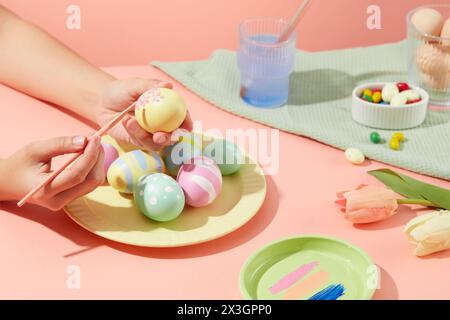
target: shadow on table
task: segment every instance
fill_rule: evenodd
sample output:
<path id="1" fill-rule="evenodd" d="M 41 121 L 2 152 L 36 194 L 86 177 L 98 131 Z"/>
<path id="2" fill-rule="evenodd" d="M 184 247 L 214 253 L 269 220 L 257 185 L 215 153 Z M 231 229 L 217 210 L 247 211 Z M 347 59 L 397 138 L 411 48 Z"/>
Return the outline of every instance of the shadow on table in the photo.
<path id="1" fill-rule="evenodd" d="M 372 223 L 364 224 L 354 224 L 354 227 L 361 230 L 373 231 L 378 230 L 389 229 L 404 226 L 411 220 L 421 213 L 425 211 L 429 211 L 429 209 L 420 207 L 421 208 L 412 208 L 409 206 L 404 205 L 400 205 L 397 213 L 389 218 L 381 221 Z"/>
<path id="2" fill-rule="evenodd" d="M 291 76 L 290 81 L 290 94 L 288 104 L 299 106 L 315 104 L 330 101 L 339 100 L 345 98 L 350 97 L 354 88 L 358 83 L 365 82 L 372 82 L 379 81 L 381 77 L 397 75 L 405 75 L 402 73 L 397 73 L 390 71 L 371 72 L 355 76 L 345 72 L 333 69 L 318 69 L 314 70 L 294 72 Z"/>
<path id="3" fill-rule="evenodd" d="M 62 212 L 52 212 L 46 209 L 33 205 L 27 205 L 22 208 L 18 208 L 15 203 L 8 203 L 1 206 L 1 209 L 26 219 L 32 220 L 43 225 L 49 229 L 72 241 L 79 246 L 83 248 L 75 252 L 71 252 L 64 256 L 66 258 L 78 255 L 102 246 L 107 246 L 126 253 L 150 258 L 171 259 L 180 259 L 205 256 L 229 250 L 245 243 L 255 237 L 265 229 L 272 221 L 278 209 L 279 201 L 279 196 L 277 188 L 273 180 L 270 176 L 266 176 L 267 190 L 266 197 L 260 210 L 252 219 L 239 229 L 221 238 L 208 242 L 196 245 L 174 248 L 151 248 L 132 246 L 111 241 L 100 237 L 91 233 L 80 227 L 70 219 L 67 215 Z"/>
<path id="4" fill-rule="evenodd" d="M 380 273 L 381 284 L 379 289 L 376 290 L 373 299 L 378 300 L 394 300 L 398 299 L 398 290 L 396 285 L 393 279 L 387 271 L 379 266 L 378 266 Z"/>

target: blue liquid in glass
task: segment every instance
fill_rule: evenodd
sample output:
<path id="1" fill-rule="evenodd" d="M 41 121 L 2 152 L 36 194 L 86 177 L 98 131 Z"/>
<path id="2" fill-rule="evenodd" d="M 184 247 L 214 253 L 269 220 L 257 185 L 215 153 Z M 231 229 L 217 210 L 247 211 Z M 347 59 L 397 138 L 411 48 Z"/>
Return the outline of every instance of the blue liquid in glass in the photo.
<path id="1" fill-rule="evenodd" d="M 268 47 L 249 44 L 242 45 L 238 53 L 238 62 L 241 74 L 241 88 L 240 95 L 245 102 L 252 105 L 260 107 L 277 107 L 283 105 L 287 102 L 289 94 L 289 78 L 294 66 L 295 45 L 291 44 L 292 48 L 286 47 L 282 48 L 266 46 Z M 269 34 L 260 34 L 250 38 L 258 43 L 271 44 L 277 43 L 278 36 Z"/>

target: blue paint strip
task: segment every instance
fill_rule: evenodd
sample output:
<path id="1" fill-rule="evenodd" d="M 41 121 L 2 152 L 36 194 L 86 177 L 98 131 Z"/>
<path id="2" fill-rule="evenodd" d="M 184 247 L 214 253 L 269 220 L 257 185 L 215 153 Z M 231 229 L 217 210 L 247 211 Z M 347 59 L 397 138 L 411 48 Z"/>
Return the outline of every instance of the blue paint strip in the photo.
<path id="1" fill-rule="evenodd" d="M 309 298 L 308 300 L 336 300 L 340 297 L 345 293 L 345 289 L 343 285 L 342 284 L 339 284 L 335 285 L 331 285 L 324 289 L 318 292 Z"/>
<path id="2" fill-rule="evenodd" d="M 133 154 L 135 158 L 138 162 L 140 166 L 143 171 L 147 171 L 148 167 L 147 160 L 143 152 L 139 150 L 135 150 L 134 152 L 133 150 Z"/>
<path id="3" fill-rule="evenodd" d="M 132 191 L 133 181 L 133 175 L 131 170 L 129 166 L 123 159 L 119 158 L 115 161 L 117 161 L 117 165 L 122 169 L 125 177 L 126 185 L 127 183 L 126 192 L 130 192 Z"/>
<path id="4" fill-rule="evenodd" d="M 157 171 L 161 173 L 162 173 L 163 169 L 163 166 L 161 158 L 157 153 L 152 153 L 152 156 L 156 162 L 157 166 Z"/>

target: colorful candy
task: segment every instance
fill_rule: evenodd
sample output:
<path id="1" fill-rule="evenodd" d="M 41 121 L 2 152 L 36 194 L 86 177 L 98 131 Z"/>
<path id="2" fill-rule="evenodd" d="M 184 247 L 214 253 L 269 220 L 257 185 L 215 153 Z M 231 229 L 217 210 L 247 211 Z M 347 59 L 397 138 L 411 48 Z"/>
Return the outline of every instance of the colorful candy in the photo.
<path id="1" fill-rule="evenodd" d="M 384 86 L 382 90 L 382 98 L 384 102 L 386 102 L 390 103 L 393 97 L 399 93 L 400 92 L 398 88 L 395 84 L 391 83 L 389 83 Z"/>
<path id="2" fill-rule="evenodd" d="M 399 93 L 395 95 L 394 95 L 391 100 L 390 103 L 391 106 L 402 106 L 407 104 L 407 100 L 408 101 L 406 96 L 400 93 Z"/>
<path id="3" fill-rule="evenodd" d="M 393 150 L 399 150 L 400 148 L 400 143 L 398 139 L 392 138 L 389 143 L 390 148 Z"/>
<path id="4" fill-rule="evenodd" d="M 381 142 L 381 138 L 378 132 L 372 132 L 370 135 L 370 139 L 372 143 L 377 144 Z"/>
<path id="5" fill-rule="evenodd" d="M 347 160 L 352 163 L 355 164 L 361 164 L 365 161 L 365 157 L 363 153 L 358 149 L 354 148 L 349 148 L 345 150 L 345 155 Z"/>
<path id="6" fill-rule="evenodd" d="M 375 92 L 372 96 L 372 101 L 375 103 L 380 103 L 382 99 L 381 92 Z"/>
<path id="7" fill-rule="evenodd" d="M 397 83 L 396 85 L 400 92 L 402 92 L 406 90 L 410 90 L 408 89 L 410 88 L 408 84 L 403 82 L 399 82 L 401 83 Z"/>
<path id="8" fill-rule="evenodd" d="M 410 89 L 410 86 L 406 83 L 400 82 L 395 84 L 391 83 L 386 84 L 383 88 L 368 88 L 364 89 L 360 97 L 364 100 L 368 102 L 382 105 L 401 106 L 421 101 L 420 93 L 416 90 Z"/>
<path id="9" fill-rule="evenodd" d="M 392 139 L 396 139 L 400 142 L 403 142 L 405 139 L 404 134 L 400 132 L 397 132 L 392 135 Z"/>
<path id="10" fill-rule="evenodd" d="M 142 176 L 146 174 L 160 172 L 164 172 L 165 168 L 164 164 L 159 155 L 155 153 L 149 154 L 145 153 L 141 150 L 135 150 L 124 154 L 123 154 L 112 163 L 107 173 L 107 180 L 112 187 L 123 193 L 132 193 L 137 180 Z"/>
<path id="11" fill-rule="evenodd" d="M 136 103 L 135 114 L 137 120 L 141 127 L 151 133 L 160 132 L 171 132 L 180 127 L 180 125 L 184 122 L 187 112 L 185 104 L 181 96 L 173 90 L 165 88 L 155 88 L 146 92 L 140 96 Z"/>
<path id="12" fill-rule="evenodd" d="M 182 165 L 179 172 L 178 171 L 177 181 L 183 190 L 186 198 L 186 203 L 194 207 L 203 207 L 211 204 L 220 193 L 222 185 L 222 176 L 220 170 L 213 160 L 205 157 L 199 157 L 193 159 L 192 163 Z"/>
<path id="13" fill-rule="evenodd" d="M 365 89 L 363 92 L 363 96 L 373 97 L 372 96 L 373 94 L 371 90 L 369 89 Z"/>
<path id="14" fill-rule="evenodd" d="M 204 151 L 204 156 L 213 159 L 218 166 L 220 170 L 222 175 L 229 175 L 233 174 L 239 170 L 244 159 L 239 147 L 235 144 L 229 141 L 225 140 L 217 139 L 206 147 Z"/>
<path id="15" fill-rule="evenodd" d="M 136 184 L 134 192 L 134 199 L 137 206 L 144 215 L 151 219 L 164 222 L 174 220 L 180 215 L 184 208 L 185 202 L 184 194 L 181 188 L 173 178 L 167 175 L 160 173 L 155 173 L 146 175 L 140 177 Z"/>

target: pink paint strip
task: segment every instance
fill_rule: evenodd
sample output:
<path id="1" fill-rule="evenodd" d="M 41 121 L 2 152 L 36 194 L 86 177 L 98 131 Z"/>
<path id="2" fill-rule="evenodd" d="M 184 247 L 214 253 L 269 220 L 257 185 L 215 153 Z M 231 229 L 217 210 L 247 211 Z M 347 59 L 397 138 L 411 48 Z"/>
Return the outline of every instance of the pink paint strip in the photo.
<path id="1" fill-rule="evenodd" d="M 276 294 L 288 288 L 294 284 L 306 275 L 317 266 L 318 266 L 319 262 L 315 261 L 301 266 L 296 270 L 287 275 L 280 280 L 269 289 L 272 294 Z"/>

